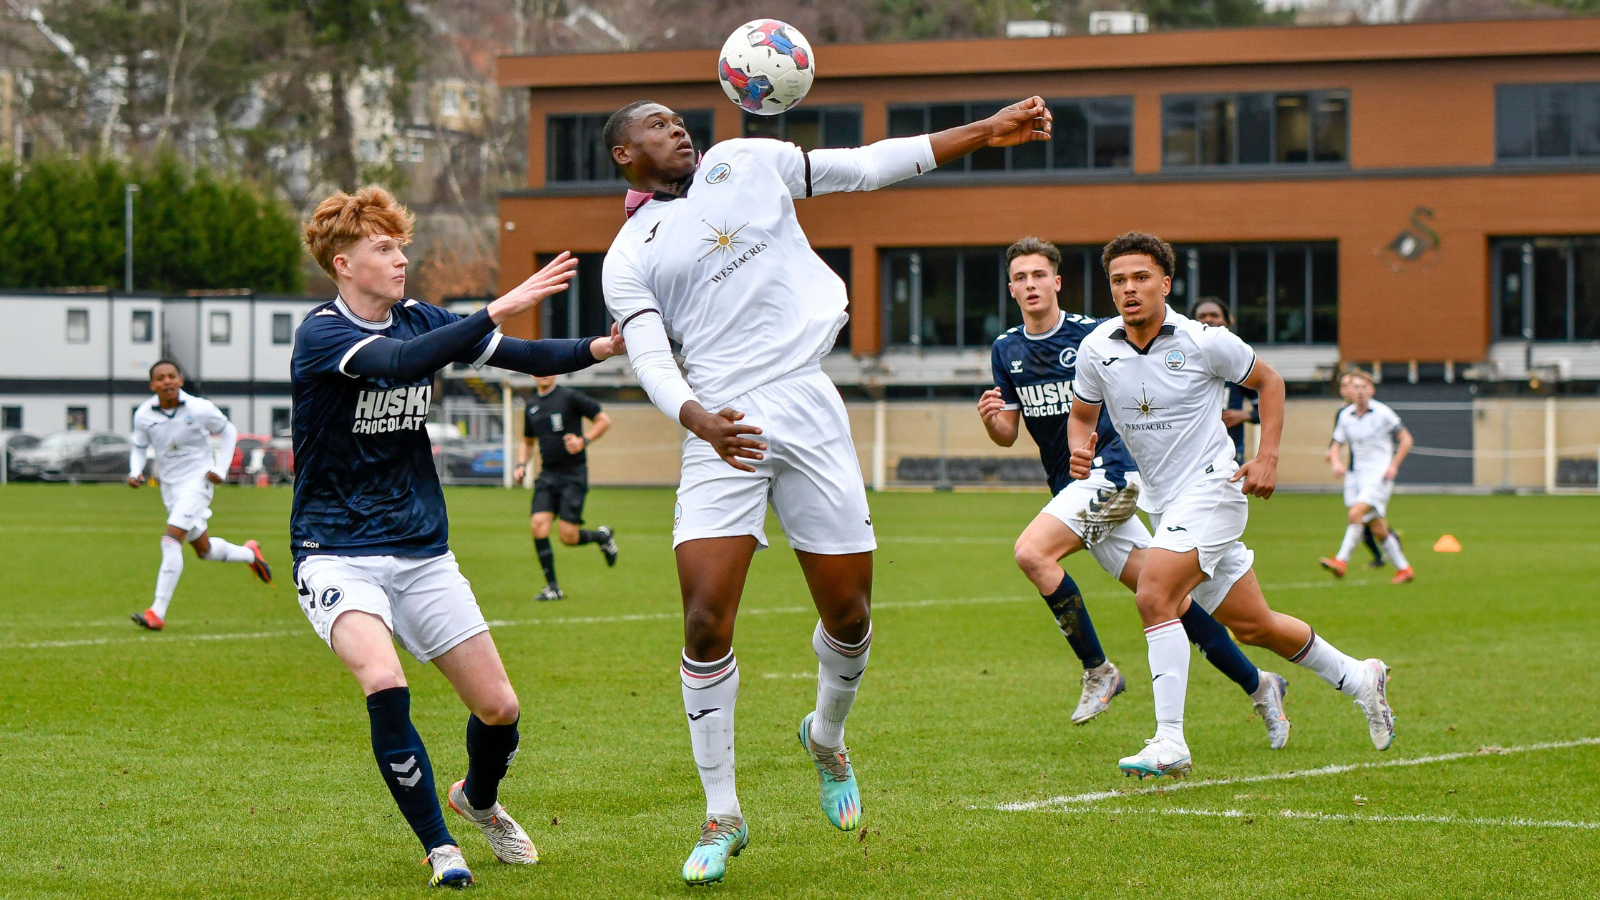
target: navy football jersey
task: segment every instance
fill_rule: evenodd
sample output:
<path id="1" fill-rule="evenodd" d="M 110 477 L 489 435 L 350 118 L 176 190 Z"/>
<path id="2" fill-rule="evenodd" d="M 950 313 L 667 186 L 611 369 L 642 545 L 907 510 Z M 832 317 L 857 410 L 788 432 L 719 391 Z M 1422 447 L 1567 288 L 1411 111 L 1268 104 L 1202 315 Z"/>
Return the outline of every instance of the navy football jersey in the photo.
<path id="1" fill-rule="evenodd" d="M 381 336 L 406 341 L 461 319 L 455 313 L 411 299 L 394 306 L 385 322 L 375 323 L 357 318 L 340 299 L 316 308 L 297 329 L 291 368 L 293 399 L 292 422 L 296 473 L 291 518 L 291 546 L 296 559 L 309 555 L 429 557 L 448 551 L 448 519 L 425 424 L 431 402 L 434 372 L 411 381 L 367 378 L 346 373 L 347 364 L 361 346 Z M 493 335 L 477 343 L 460 362 L 480 359 Z"/>
<path id="2" fill-rule="evenodd" d="M 1080 342 L 1103 320 L 1063 312 L 1055 328 L 1043 335 L 1030 335 L 1020 325 L 1001 334 L 993 343 L 992 362 L 994 383 L 1000 390 L 1007 410 L 1020 410 L 1029 433 L 1039 448 L 1052 493 L 1058 493 L 1071 481 L 1068 424 L 1076 359 Z M 1119 487 L 1126 485 L 1125 473 L 1138 469 L 1103 408 L 1097 427 L 1095 468 L 1103 468 L 1107 478 Z"/>

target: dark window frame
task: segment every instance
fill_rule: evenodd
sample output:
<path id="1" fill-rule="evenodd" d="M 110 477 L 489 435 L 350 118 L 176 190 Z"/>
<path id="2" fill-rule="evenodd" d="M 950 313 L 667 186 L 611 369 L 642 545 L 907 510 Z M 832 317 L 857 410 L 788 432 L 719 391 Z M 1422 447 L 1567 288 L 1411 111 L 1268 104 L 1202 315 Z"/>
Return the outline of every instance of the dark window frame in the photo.
<path id="1" fill-rule="evenodd" d="M 1161 97 L 1161 170 L 1188 171 L 1228 169 L 1267 170 L 1310 168 L 1349 169 L 1350 165 L 1352 95 L 1350 89 L 1329 88 L 1324 89 L 1167 94 Z M 1306 137 L 1305 160 L 1281 160 L 1280 109 L 1285 99 L 1306 97 L 1304 112 Z M 1265 98 L 1264 147 L 1265 161 L 1240 162 L 1246 139 L 1242 135 L 1240 108 Z M 1339 159 L 1317 159 L 1325 151 L 1317 146 L 1317 136 L 1322 120 L 1319 110 L 1329 101 L 1340 101 L 1343 105 L 1342 146 Z M 1218 104 L 1229 104 L 1230 112 L 1226 122 L 1216 122 L 1216 132 L 1226 132 L 1229 146 L 1223 161 L 1205 161 L 1212 149 L 1206 143 L 1206 109 L 1215 109 Z M 1192 133 L 1191 161 L 1173 161 L 1172 139 L 1183 130 Z M 1180 127 L 1185 117 L 1192 119 L 1188 129 Z"/>
<path id="2" fill-rule="evenodd" d="M 271 332 L 271 343 L 278 346 L 291 345 L 293 341 L 294 322 L 292 313 L 284 312 L 273 312 L 270 320 Z M 280 322 L 283 326 L 280 340 Z"/>
<path id="3" fill-rule="evenodd" d="M 130 311 L 129 328 L 129 338 L 131 344 L 152 343 L 154 339 L 155 327 L 155 310 L 134 310 Z M 143 335 L 141 338 L 141 321 L 143 325 Z"/>
<path id="4" fill-rule="evenodd" d="M 788 141 L 802 147 L 802 150 L 843 148 L 861 146 L 862 142 L 864 115 L 862 105 L 837 104 L 797 108 L 776 116 L 761 116 L 742 111 L 741 133 L 743 137 L 762 137 Z M 789 135 L 790 116 L 795 113 L 817 113 L 819 121 L 817 126 L 823 142 L 809 148 Z M 854 116 L 853 139 L 831 143 L 826 136 L 832 126 L 830 118 Z M 759 127 L 768 123 L 777 127 L 767 129 Z"/>
<path id="5" fill-rule="evenodd" d="M 1547 236 L 1500 237 L 1490 238 L 1491 280 L 1491 316 L 1492 340 L 1520 340 L 1550 344 L 1595 342 L 1600 336 L 1583 336 L 1578 333 L 1583 324 L 1578 321 L 1579 268 L 1577 251 L 1581 248 L 1600 255 L 1600 235 L 1551 235 Z M 1541 250 L 1560 250 L 1565 281 L 1560 314 L 1565 337 L 1540 337 L 1537 332 L 1540 319 L 1537 253 Z M 1519 328 L 1513 333 L 1508 331 L 1503 317 L 1507 310 L 1506 293 L 1516 291 L 1515 310 Z M 1507 251 L 1516 255 L 1517 272 L 1507 272 L 1505 263 Z M 1600 282 L 1594 286 L 1600 294 Z"/>
<path id="6" fill-rule="evenodd" d="M 1600 81 L 1497 84 L 1495 90 L 1495 157 L 1497 165 L 1600 165 Z M 1566 111 L 1567 147 L 1566 152 L 1558 152 L 1548 144 L 1559 143 L 1559 136 L 1544 131 L 1543 115 L 1556 97 L 1569 91 L 1572 107 Z M 1519 150 L 1510 145 L 1524 141 Z M 1585 126 L 1589 132 L 1585 141 Z"/>
<path id="7" fill-rule="evenodd" d="M 885 248 L 880 253 L 880 284 L 881 334 L 884 348 L 910 348 L 922 352 L 962 351 L 986 347 L 993 343 L 994 335 L 972 337 L 965 333 L 968 319 L 967 260 L 969 256 L 992 256 L 997 263 L 996 296 L 992 302 L 1000 325 L 999 334 L 1009 327 L 1013 318 L 1020 320 L 1020 315 L 1005 288 L 1005 246 L 928 246 L 905 248 Z M 928 253 L 955 253 L 954 343 L 923 344 L 922 306 L 924 298 L 922 286 L 922 255 Z M 893 341 L 894 313 L 894 268 L 902 260 L 908 264 L 907 326 L 909 342 Z"/>
<path id="8" fill-rule="evenodd" d="M 1130 94 L 1047 98 L 1046 103 L 1057 120 L 1057 135 L 1049 142 L 1030 143 L 1016 147 L 986 149 L 935 169 L 932 174 L 996 175 L 1001 176 L 1023 173 L 1047 173 L 1076 176 L 1131 173 L 1134 150 L 1134 96 Z M 890 137 L 930 133 L 951 125 L 971 123 L 987 116 L 1007 104 L 998 101 L 966 101 L 946 103 L 890 104 L 885 112 Z M 1082 148 L 1085 165 L 1062 164 L 1060 160 L 1071 152 L 1057 140 L 1069 106 L 1081 112 L 1085 123 Z M 1124 129 L 1126 134 L 1125 153 L 1118 153 L 1119 163 L 1096 165 L 1102 130 Z M 961 114 L 949 121 L 934 122 L 935 108 L 948 118 L 958 106 Z M 1021 164 L 1034 153 L 1041 157 L 1042 165 Z M 915 123 L 908 120 L 919 113 L 921 118 Z M 1112 104 L 1122 107 L 1113 112 Z"/>
<path id="9" fill-rule="evenodd" d="M 1202 299 L 1200 257 L 1202 253 L 1228 253 L 1227 297 L 1218 297 L 1227 302 L 1230 316 L 1237 325 L 1240 320 L 1239 285 L 1239 252 L 1266 252 L 1265 307 L 1264 316 L 1265 340 L 1244 338 L 1253 345 L 1276 346 L 1336 346 L 1338 342 L 1339 313 L 1338 260 L 1340 247 L 1336 241 L 1180 244 L 1174 246 L 1179 271 L 1173 274 L 1174 284 L 1167 302 L 1186 315 Z M 1288 253 L 1299 258 L 1300 270 L 1294 286 L 1300 290 L 1299 312 L 1302 317 L 1300 340 L 1280 340 L 1279 315 L 1289 315 L 1289 310 L 1280 310 L 1278 300 L 1279 270 L 1291 267 L 1288 259 L 1280 263 Z M 1325 276 L 1317 262 L 1317 257 L 1332 252 L 1332 299 L 1321 297 L 1314 287 Z M 1332 305 L 1333 319 L 1327 325 L 1333 332 L 1331 340 L 1322 340 L 1317 332 L 1317 310 Z"/>
<path id="10" fill-rule="evenodd" d="M 0 408 L 0 430 L 22 430 L 24 423 L 24 407 L 20 405 L 7 405 Z"/>
<path id="11" fill-rule="evenodd" d="M 623 180 L 607 154 L 601 154 L 597 145 L 602 141 L 604 123 L 611 113 L 551 113 L 546 115 L 544 127 L 546 185 L 589 185 L 620 184 Z M 711 108 L 675 110 L 683 118 L 697 149 L 704 153 L 715 142 L 715 111 Z M 556 144 L 562 127 L 575 126 L 566 136 L 569 143 L 567 156 L 558 153 Z M 577 177 L 562 177 L 568 173 L 559 171 L 568 158 L 573 164 L 572 173 Z"/>

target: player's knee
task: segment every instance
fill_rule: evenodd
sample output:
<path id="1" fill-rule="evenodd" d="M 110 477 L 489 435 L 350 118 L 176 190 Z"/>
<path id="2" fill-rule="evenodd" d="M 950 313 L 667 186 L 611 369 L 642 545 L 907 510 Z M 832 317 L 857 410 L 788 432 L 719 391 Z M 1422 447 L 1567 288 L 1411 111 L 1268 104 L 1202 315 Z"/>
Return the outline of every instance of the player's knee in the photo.
<path id="1" fill-rule="evenodd" d="M 504 696 L 484 705 L 473 713 L 486 725 L 508 725 L 518 721 L 520 714 L 520 706 L 517 698 L 514 693 L 508 688 Z"/>
<path id="2" fill-rule="evenodd" d="M 711 648 L 726 643 L 732 629 L 732 616 L 727 612 L 704 603 L 692 603 L 685 606 L 685 632 L 686 644 L 691 650 Z"/>
<path id="3" fill-rule="evenodd" d="M 1268 643 L 1272 634 L 1272 628 L 1269 622 L 1257 620 L 1227 622 L 1227 626 L 1238 642 L 1252 646 L 1263 646 Z"/>
<path id="4" fill-rule="evenodd" d="M 564 545 L 571 546 L 577 546 L 580 537 L 579 530 L 576 526 L 569 527 L 564 523 L 559 532 L 559 539 Z"/>
<path id="5" fill-rule="evenodd" d="M 1056 562 L 1025 538 L 1020 538 L 1014 546 L 1013 557 L 1017 567 L 1032 579 L 1044 569 L 1056 567 Z"/>
<path id="6" fill-rule="evenodd" d="M 406 682 L 402 672 L 383 666 L 369 666 L 358 669 L 354 673 L 365 694 L 369 695 L 381 691 L 399 687 L 406 687 Z"/>
<path id="7" fill-rule="evenodd" d="M 1360 525 L 1364 524 L 1365 508 L 1359 504 L 1350 508 L 1348 512 L 1348 520 L 1351 525 Z"/>

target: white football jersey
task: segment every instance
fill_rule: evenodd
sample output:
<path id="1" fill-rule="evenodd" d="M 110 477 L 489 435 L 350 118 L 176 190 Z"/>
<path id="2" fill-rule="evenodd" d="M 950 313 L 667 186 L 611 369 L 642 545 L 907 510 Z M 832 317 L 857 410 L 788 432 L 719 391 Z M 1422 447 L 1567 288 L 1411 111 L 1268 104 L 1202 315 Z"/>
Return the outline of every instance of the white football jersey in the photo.
<path id="1" fill-rule="evenodd" d="M 846 185 L 824 171 L 843 165 L 858 151 L 802 151 L 793 144 L 767 139 L 739 139 L 720 142 L 707 151 L 681 196 L 658 193 L 627 220 L 611 246 L 604 263 L 604 293 L 609 312 L 620 324 L 648 311 L 659 311 L 668 336 L 681 346 L 688 382 L 705 408 L 714 410 L 746 392 L 817 362 L 830 351 L 848 315 L 846 286 L 811 248 L 794 212 L 794 200 L 829 190 L 865 189 L 868 185 Z"/>
<path id="2" fill-rule="evenodd" d="M 201 478 L 217 465 L 210 436 L 222 433 L 228 425 L 228 420 L 216 406 L 208 400 L 180 391 L 178 405 L 170 412 L 159 407 L 159 397 L 153 396 L 138 407 L 134 415 L 131 441 L 135 447 L 148 449 L 157 462 L 157 474 L 163 483 L 178 484 Z M 226 476 L 225 468 L 217 473 Z"/>
<path id="3" fill-rule="evenodd" d="M 1101 402 L 1138 466 L 1144 485 L 1138 504 L 1148 512 L 1160 513 L 1187 487 L 1210 475 L 1235 472 L 1234 448 L 1221 417 L 1227 382 L 1242 383 L 1254 368 L 1256 359 L 1252 348 L 1227 329 L 1203 325 L 1168 308 L 1163 326 L 1148 346 L 1140 348 L 1130 341 L 1119 317 L 1105 321 L 1080 343 L 1075 382 L 1075 396 L 1093 404 Z"/>
<path id="4" fill-rule="evenodd" d="M 1355 404 L 1347 405 L 1338 413 L 1332 439 L 1350 447 L 1351 461 L 1347 478 L 1380 474 L 1386 470 L 1393 458 L 1399 433 L 1405 426 L 1394 410 L 1381 402 L 1371 399 L 1366 413 L 1357 415 Z"/>

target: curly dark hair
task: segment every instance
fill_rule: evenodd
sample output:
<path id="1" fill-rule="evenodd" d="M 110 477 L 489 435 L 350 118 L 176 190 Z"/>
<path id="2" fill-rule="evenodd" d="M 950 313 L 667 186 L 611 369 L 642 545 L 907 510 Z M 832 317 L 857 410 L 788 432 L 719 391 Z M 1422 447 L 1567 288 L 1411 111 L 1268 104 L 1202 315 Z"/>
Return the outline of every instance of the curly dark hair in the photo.
<path id="1" fill-rule="evenodd" d="M 602 139 L 609 159 L 611 149 L 624 143 L 626 129 L 631 123 L 637 110 L 647 105 L 660 105 L 650 100 L 638 100 L 621 107 L 609 116 L 603 128 Z"/>
<path id="2" fill-rule="evenodd" d="M 1059 249 L 1052 243 L 1030 235 L 1019 240 L 1007 247 L 1006 256 L 1007 269 L 1016 258 L 1028 255 L 1040 255 L 1046 258 L 1051 266 L 1052 272 L 1059 274 L 1062 259 Z"/>
<path id="3" fill-rule="evenodd" d="M 1168 243 L 1156 236 L 1147 233 L 1133 231 L 1118 236 L 1105 246 L 1102 253 L 1103 268 L 1109 276 L 1109 263 L 1119 257 L 1130 255 L 1147 255 L 1161 268 L 1166 276 L 1170 277 L 1175 273 L 1176 261 L 1174 251 Z"/>

